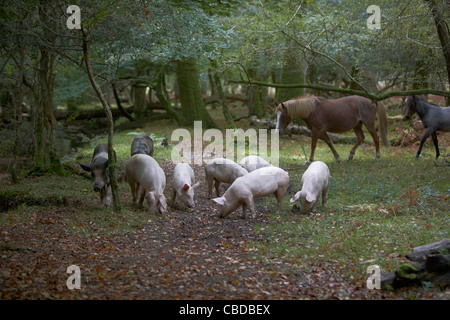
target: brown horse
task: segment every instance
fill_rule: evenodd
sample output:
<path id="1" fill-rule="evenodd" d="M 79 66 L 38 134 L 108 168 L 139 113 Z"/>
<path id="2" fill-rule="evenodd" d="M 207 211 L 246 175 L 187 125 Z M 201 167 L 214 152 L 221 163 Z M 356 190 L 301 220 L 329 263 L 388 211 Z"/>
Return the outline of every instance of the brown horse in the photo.
<path id="1" fill-rule="evenodd" d="M 386 113 L 383 105 L 373 102 L 366 98 L 358 96 L 350 96 L 332 100 L 328 100 L 321 97 L 311 96 L 288 100 L 280 104 L 276 107 L 277 121 L 276 129 L 282 134 L 287 126 L 293 118 L 299 118 L 303 120 L 311 131 L 312 138 L 311 145 L 311 153 L 309 158 L 309 162 L 313 162 L 317 139 L 319 138 L 326 142 L 332 151 L 337 160 L 341 160 L 339 156 L 326 132 L 341 133 L 353 129 L 356 135 L 357 140 L 350 152 L 349 156 L 349 160 L 353 159 L 357 147 L 363 143 L 365 137 L 362 131 L 363 123 L 371 135 L 375 144 L 376 154 L 376 158 L 380 158 L 379 145 L 379 139 L 375 127 L 376 116 L 378 112 L 380 134 L 384 145 L 388 146 L 387 135 L 387 122 Z"/>

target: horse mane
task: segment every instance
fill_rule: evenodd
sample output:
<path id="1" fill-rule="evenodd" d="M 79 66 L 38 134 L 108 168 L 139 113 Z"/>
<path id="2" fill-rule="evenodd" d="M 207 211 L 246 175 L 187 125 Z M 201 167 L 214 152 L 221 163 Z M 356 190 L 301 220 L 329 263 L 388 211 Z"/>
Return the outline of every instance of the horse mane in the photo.
<path id="1" fill-rule="evenodd" d="M 313 96 L 308 96 L 304 97 L 301 97 L 289 100 L 283 103 L 286 107 L 287 112 L 288 116 L 296 118 L 307 118 L 315 109 L 317 103 L 319 103 L 319 97 Z"/>
<path id="2" fill-rule="evenodd" d="M 408 97 L 406 102 L 410 104 L 414 98 L 416 100 L 416 104 L 421 103 L 425 104 L 429 106 L 432 106 L 440 108 L 441 106 L 429 101 L 424 97 L 421 95 L 413 95 L 415 96 L 410 96 Z"/>

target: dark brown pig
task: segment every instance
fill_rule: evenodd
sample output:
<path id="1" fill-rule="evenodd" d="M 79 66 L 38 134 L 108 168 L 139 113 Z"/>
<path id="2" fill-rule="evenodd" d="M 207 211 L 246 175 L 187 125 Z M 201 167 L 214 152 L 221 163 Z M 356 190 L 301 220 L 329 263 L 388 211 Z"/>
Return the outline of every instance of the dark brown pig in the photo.
<path id="1" fill-rule="evenodd" d="M 138 135 L 133 139 L 131 147 L 131 156 L 135 155 L 136 154 L 145 154 L 153 157 L 153 141 L 149 136 L 145 135 Z"/>
<path id="2" fill-rule="evenodd" d="M 100 200 L 104 208 L 107 208 L 111 203 L 111 188 L 109 176 L 108 161 L 108 148 L 107 144 L 99 144 L 94 150 L 92 159 L 90 163 L 79 163 L 82 169 L 86 171 L 91 173 L 91 179 L 93 183 L 93 190 L 100 193 Z M 116 158 L 115 150 L 114 152 L 114 158 Z"/>

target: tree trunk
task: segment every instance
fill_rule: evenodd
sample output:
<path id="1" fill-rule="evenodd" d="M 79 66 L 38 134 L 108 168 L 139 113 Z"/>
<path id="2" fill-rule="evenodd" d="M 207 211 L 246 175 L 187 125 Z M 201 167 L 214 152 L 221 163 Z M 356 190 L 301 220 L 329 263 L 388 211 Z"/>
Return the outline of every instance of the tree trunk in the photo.
<path id="1" fill-rule="evenodd" d="M 298 50 L 287 49 L 281 75 L 280 84 L 291 84 L 304 83 L 304 75 L 302 69 L 302 62 L 299 55 Z M 279 103 L 295 98 L 299 97 L 304 95 L 304 88 L 278 88 L 276 95 L 276 101 Z M 288 41 L 287 47 L 290 48 Z"/>
<path id="2" fill-rule="evenodd" d="M 115 212 L 121 212 L 121 207 L 118 183 L 116 175 L 116 167 L 117 165 L 115 161 L 113 145 L 113 138 L 114 124 L 111 109 L 102 92 L 100 88 L 96 83 L 90 62 L 86 29 L 85 31 L 83 27 L 81 28 L 83 43 L 82 42 L 83 51 L 83 55 L 87 73 L 90 81 L 91 85 L 96 93 L 102 105 L 108 120 L 108 160 L 109 176 L 111 184 L 111 188 L 113 200 L 113 207 Z"/>
<path id="3" fill-rule="evenodd" d="M 228 126 L 228 128 L 232 129 L 236 128 L 233 117 L 228 107 L 228 102 L 225 95 L 221 82 L 221 81 L 217 72 L 216 71 L 213 75 L 215 86 L 216 84 L 217 92 L 218 93 L 222 106 L 222 111 Z"/>
<path id="4" fill-rule="evenodd" d="M 34 114 L 35 118 L 35 132 L 36 136 L 35 157 L 35 163 L 33 167 L 30 171 L 31 174 L 41 174 L 45 172 L 53 172 L 59 175 L 64 175 L 64 170 L 56 151 L 56 131 L 57 123 L 52 109 L 54 86 L 55 81 L 54 74 L 54 67 L 55 55 L 50 48 L 56 44 L 56 36 L 51 32 L 44 32 L 43 37 L 43 41 L 40 45 L 40 55 L 38 71 L 38 86 L 33 88 L 36 105 Z M 52 9 L 46 2 L 41 1 L 39 7 L 39 16 L 42 24 L 52 30 L 56 29 L 55 22 L 48 26 L 49 20 L 49 16 L 53 15 Z"/>
<path id="5" fill-rule="evenodd" d="M 249 116 L 256 115 L 257 117 L 261 117 L 264 115 L 265 111 L 263 106 L 262 99 L 261 87 L 250 84 L 247 89 Z M 249 68 L 248 71 L 250 78 L 254 80 L 259 80 L 258 74 L 258 70 L 255 68 Z"/>
<path id="6" fill-rule="evenodd" d="M 54 78 L 53 70 L 54 64 L 54 55 L 44 48 L 41 52 L 41 59 L 39 76 L 40 82 L 40 101 L 43 112 L 43 116 L 45 132 L 44 136 L 45 154 L 49 157 L 45 159 L 45 168 L 49 168 L 50 172 L 54 172 L 61 175 L 65 174 L 63 168 L 56 151 L 56 128 L 57 126 L 56 119 L 53 112 L 53 100 Z"/>
<path id="7" fill-rule="evenodd" d="M 308 67 L 306 76 L 310 84 L 317 84 L 319 83 L 318 70 L 316 59 L 314 58 L 313 59 L 313 60 L 308 62 Z M 320 96 L 322 95 L 322 91 L 320 90 L 306 89 L 305 94 L 315 95 Z M 313 58 L 315 56 L 315 54 L 313 54 Z"/>
<path id="8" fill-rule="evenodd" d="M 359 85 L 360 69 L 357 65 L 353 64 L 352 67 L 351 75 L 353 79 L 351 79 L 350 84 L 350 89 L 357 90 L 363 90 L 363 88 Z"/>
<path id="9" fill-rule="evenodd" d="M 425 89 L 429 87 L 429 64 L 428 64 L 426 59 L 423 59 L 419 58 L 415 63 L 415 69 L 413 79 L 412 89 L 414 90 L 419 89 Z"/>
<path id="10" fill-rule="evenodd" d="M 19 182 L 17 171 L 17 159 L 19 151 L 18 150 L 20 143 L 20 137 L 22 122 L 22 114 L 23 92 L 23 87 L 24 65 L 25 58 L 24 53 L 24 49 L 19 45 L 19 58 L 17 66 L 19 70 L 19 74 L 17 80 L 17 86 L 16 93 L 12 95 L 13 99 L 14 110 L 15 130 L 15 138 L 13 150 L 13 157 L 11 169 L 11 178 L 14 184 Z"/>
<path id="11" fill-rule="evenodd" d="M 133 88 L 134 88 L 133 92 L 134 110 L 135 117 L 138 118 L 144 117 L 146 112 L 145 108 L 146 106 L 145 96 L 146 86 L 141 84 L 135 84 Z"/>
<path id="12" fill-rule="evenodd" d="M 119 94 L 118 94 L 116 86 L 114 82 L 112 84 L 112 89 L 114 97 L 116 101 L 117 107 L 119 109 L 120 113 L 124 115 L 125 117 L 131 121 L 135 121 L 134 117 L 129 114 L 123 107 L 121 103 Z"/>
<path id="13" fill-rule="evenodd" d="M 203 121 L 203 127 L 210 128 L 217 128 L 217 125 L 208 113 L 203 102 L 200 84 L 199 81 L 199 73 L 194 59 L 190 59 L 177 62 L 176 72 L 179 88 L 179 93 L 182 111 L 185 122 L 188 125 L 193 125 L 194 121 Z"/>
<path id="14" fill-rule="evenodd" d="M 439 7 L 435 0 L 423 0 L 428 5 L 433 16 L 434 20 L 436 26 L 439 39 L 440 40 L 446 65 L 448 79 L 448 83 L 450 86 L 450 31 L 449 27 L 447 23 L 444 19 L 444 15 L 443 8 L 448 8 L 448 4 L 442 2 L 442 8 Z M 446 96 L 446 104 L 450 106 L 450 98 Z"/>
<path id="15" fill-rule="evenodd" d="M 175 120 L 177 123 L 177 125 L 181 126 L 183 122 L 183 118 L 175 109 L 174 110 L 170 104 L 170 99 L 169 101 L 165 83 L 165 68 L 163 67 L 160 71 L 158 75 L 157 83 L 155 88 L 156 94 L 161 104 L 171 118 Z"/>
<path id="16" fill-rule="evenodd" d="M 210 69 L 208 71 L 208 76 L 211 93 L 210 94 L 211 97 L 218 96 L 217 90 L 214 79 L 213 75 L 214 71 Z M 213 107 L 214 109 L 214 106 Z"/>

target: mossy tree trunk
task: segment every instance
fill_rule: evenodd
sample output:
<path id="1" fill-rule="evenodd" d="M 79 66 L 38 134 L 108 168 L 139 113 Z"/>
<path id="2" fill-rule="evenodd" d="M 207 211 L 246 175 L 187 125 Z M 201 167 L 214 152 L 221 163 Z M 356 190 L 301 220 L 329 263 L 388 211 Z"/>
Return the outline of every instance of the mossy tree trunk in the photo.
<path id="1" fill-rule="evenodd" d="M 177 122 L 177 125 L 181 126 L 183 123 L 183 117 L 171 106 L 169 97 L 167 92 L 166 85 L 165 71 L 165 67 L 162 67 L 159 73 L 157 78 L 157 82 L 155 88 L 156 95 L 160 102 L 163 108 L 165 109 L 169 116 Z"/>
<path id="2" fill-rule="evenodd" d="M 358 81 L 359 81 L 361 70 L 358 65 L 354 64 L 355 65 L 352 65 L 351 75 L 353 79 L 350 82 L 350 89 L 357 90 L 362 90 L 364 89 L 360 86 Z"/>
<path id="3" fill-rule="evenodd" d="M 307 78 L 309 83 L 314 84 L 318 84 L 319 80 L 319 76 L 317 62 L 315 58 L 315 54 L 312 54 L 313 58 L 312 60 L 308 62 L 308 67 L 306 77 Z M 317 90 L 311 89 L 307 88 L 309 89 L 305 89 L 305 94 L 315 95 L 319 96 L 323 95 L 321 90 Z"/>
<path id="4" fill-rule="evenodd" d="M 416 60 L 415 64 L 415 68 L 413 77 L 412 88 L 414 90 L 421 89 L 425 89 L 429 88 L 429 80 L 430 70 L 429 65 L 426 59 L 420 58 Z M 424 94 L 423 96 L 427 99 L 428 99 L 428 95 Z"/>
<path id="5" fill-rule="evenodd" d="M 22 106 L 24 93 L 23 88 L 24 66 L 25 59 L 25 55 L 24 48 L 19 44 L 18 46 L 19 50 L 19 59 L 17 63 L 17 66 L 19 70 L 19 74 L 17 80 L 17 86 L 16 93 L 12 95 L 13 99 L 15 126 L 15 138 L 13 150 L 13 158 L 11 168 L 11 178 L 14 183 L 18 183 L 19 179 L 17 173 L 17 159 L 19 152 L 20 138 L 22 123 Z"/>
<path id="6" fill-rule="evenodd" d="M 54 71 L 55 53 L 50 48 L 56 44 L 56 35 L 50 32 L 46 32 L 43 36 L 43 42 L 40 47 L 40 58 L 38 64 L 37 79 L 37 83 L 33 89 L 36 102 L 36 106 L 34 109 L 35 137 L 35 148 L 34 165 L 30 172 L 32 174 L 41 174 L 47 172 L 53 172 L 59 175 L 64 175 L 64 170 L 56 151 L 56 135 L 57 123 L 53 111 L 53 98 L 55 79 Z M 39 8 L 39 14 L 41 23 L 52 30 L 56 29 L 55 21 L 50 19 L 53 8 L 44 1 L 41 1 Z"/>
<path id="7" fill-rule="evenodd" d="M 413 90 L 420 89 L 427 89 L 429 86 L 429 79 L 430 69 L 426 59 L 418 59 L 415 63 L 415 68 L 413 78 L 412 88 Z"/>
<path id="8" fill-rule="evenodd" d="M 133 94 L 134 110 L 134 114 L 136 118 L 140 118 L 145 116 L 146 114 L 146 103 L 145 98 L 147 85 L 140 83 L 135 83 L 133 87 Z"/>
<path id="9" fill-rule="evenodd" d="M 219 98 L 221 102 L 222 107 L 222 111 L 228 126 L 228 128 L 232 129 L 236 128 L 233 117 L 230 111 L 228 106 L 228 102 L 226 98 L 220 78 L 217 72 L 214 72 L 213 77 Z"/>
<path id="10" fill-rule="evenodd" d="M 433 16 L 437 31 L 439 39 L 441 43 L 443 54 L 445 61 L 447 71 L 448 81 L 449 86 L 450 84 L 450 29 L 448 24 L 445 20 L 444 10 L 448 10 L 448 2 L 440 1 L 432 0 L 423 0 L 428 5 Z M 450 98 L 446 96 L 446 104 L 450 106 Z"/>
<path id="11" fill-rule="evenodd" d="M 218 127 L 207 111 L 203 101 L 201 88 L 199 80 L 199 73 L 195 59 L 186 59 L 188 60 L 178 61 L 176 67 L 176 75 L 178 80 L 180 101 L 184 120 L 187 125 L 193 125 L 194 121 L 202 121 L 203 127 L 208 128 L 216 128 Z"/>
<path id="12" fill-rule="evenodd" d="M 287 49 L 285 56 L 281 73 L 280 84 L 304 84 L 304 73 L 302 67 L 303 64 L 300 56 L 297 50 L 293 50 Z M 279 103 L 295 98 L 299 97 L 304 95 L 304 88 L 278 88 L 276 95 L 276 101 Z M 287 48 L 290 48 L 288 41 Z"/>
<path id="13" fill-rule="evenodd" d="M 264 110 L 262 98 L 262 92 L 261 87 L 251 84 L 247 88 L 248 105 L 249 111 L 249 116 L 256 115 L 260 119 L 264 114 Z M 257 68 L 249 68 L 248 73 L 251 79 L 259 80 L 258 72 Z"/>

